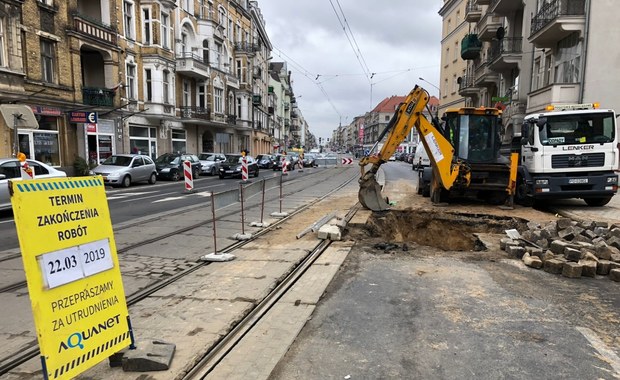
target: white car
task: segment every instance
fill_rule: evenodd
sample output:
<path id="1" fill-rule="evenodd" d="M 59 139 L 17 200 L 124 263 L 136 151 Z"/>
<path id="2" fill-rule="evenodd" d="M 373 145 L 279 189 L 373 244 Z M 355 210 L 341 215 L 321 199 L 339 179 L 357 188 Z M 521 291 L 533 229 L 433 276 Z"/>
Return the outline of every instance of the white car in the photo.
<path id="1" fill-rule="evenodd" d="M 389 157 L 388 161 L 396 161 L 396 159 L 395 155 L 393 155 Z"/>
<path id="2" fill-rule="evenodd" d="M 9 179 L 21 181 L 21 163 L 15 158 L 2 158 L 0 161 L 0 210 L 12 209 L 9 192 L 8 183 Z M 27 159 L 28 164 L 34 171 L 35 179 L 52 178 L 58 178 L 67 177 L 65 172 L 54 168 L 42 162 L 30 159 Z"/>
<path id="3" fill-rule="evenodd" d="M 220 163 L 226 161 L 226 155 L 219 153 L 202 153 L 198 155 L 200 161 L 201 167 L 200 174 L 205 174 L 213 176 L 218 174 L 219 172 Z"/>

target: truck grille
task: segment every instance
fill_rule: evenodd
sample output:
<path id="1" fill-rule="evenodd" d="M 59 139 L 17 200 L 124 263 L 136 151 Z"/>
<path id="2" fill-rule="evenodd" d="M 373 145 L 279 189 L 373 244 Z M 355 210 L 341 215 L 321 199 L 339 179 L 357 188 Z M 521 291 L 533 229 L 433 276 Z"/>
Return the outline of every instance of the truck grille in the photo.
<path id="1" fill-rule="evenodd" d="M 605 159 L 605 153 L 593 153 L 591 154 L 574 155 L 572 154 L 560 155 L 556 155 L 552 156 L 552 168 L 557 169 L 567 168 L 584 167 L 599 167 L 604 165 Z"/>

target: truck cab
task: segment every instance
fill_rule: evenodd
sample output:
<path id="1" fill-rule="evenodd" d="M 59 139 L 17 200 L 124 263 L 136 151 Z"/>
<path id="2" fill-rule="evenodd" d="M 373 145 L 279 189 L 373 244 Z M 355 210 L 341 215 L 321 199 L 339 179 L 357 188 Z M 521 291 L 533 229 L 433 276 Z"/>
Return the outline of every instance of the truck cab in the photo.
<path id="1" fill-rule="evenodd" d="M 517 180 L 516 201 L 526 204 L 545 199 L 581 198 L 590 206 L 602 206 L 608 203 L 617 192 L 619 156 L 618 136 L 615 111 L 610 109 L 600 109 L 597 103 L 587 104 L 550 106 L 543 112 L 529 115 L 525 117 L 522 131 L 519 172 Z"/>

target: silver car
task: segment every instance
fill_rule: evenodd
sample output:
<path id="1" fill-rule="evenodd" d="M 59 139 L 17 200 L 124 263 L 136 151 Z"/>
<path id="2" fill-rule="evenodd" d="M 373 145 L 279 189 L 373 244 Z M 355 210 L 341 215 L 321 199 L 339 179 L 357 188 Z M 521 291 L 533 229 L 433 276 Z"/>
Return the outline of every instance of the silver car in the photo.
<path id="1" fill-rule="evenodd" d="M 100 165 L 91 170 L 94 174 L 102 176 L 105 184 L 116 186 L 128 187 L 133 183 L 147 180 L 149 184 L 155 184 L 157 179 L 157 173 L 155 164 L 149 156 L 136 154 L 117 154 L 109 157 Z"/>
<path id="2" fill-rule="evenodd" d="M 219 173 L 220 163 L 226 160 L 226 155 L 219 153 L 202 153 L 198 155 L 200 161 L 201 167 L 200 174 L 205 174 L 213 176 Z"/>
<path id="3" fill-rule="evenodd" d="M 11 204 L 8 185 L 8 180 L 21 180 L 21 175 L 20 162 L 14 158 L 4 158 L 0 160 L 0 210 L 11 209 Z M 46 164 L 39 161 L 28 159 L 27 161 L 29 166 L 34 170 L 34 179 L 53 178 L 58 178 L 67 177 L 65 172 L 54 168 Z"/>

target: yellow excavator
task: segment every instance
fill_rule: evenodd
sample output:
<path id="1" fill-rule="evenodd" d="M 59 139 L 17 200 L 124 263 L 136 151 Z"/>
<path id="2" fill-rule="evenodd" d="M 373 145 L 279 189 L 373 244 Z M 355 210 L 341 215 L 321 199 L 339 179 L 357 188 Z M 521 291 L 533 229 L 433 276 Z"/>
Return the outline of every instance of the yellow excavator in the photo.
<path id="1" fill-rule="evenodd" d="M 442 203 L 447 201 L 451 195 L 455 195 L 476 192 L 479 197 L 494 203 L 506 203 L 507 207 L 512 207 L 517 175 L 518 155 L 513 153 L 509 159 L 500 155 L 502 125 L 501 127 L 501 111 L 493 108 L 477 108 L 469 107 L 448 109 L 443 118 L 443 126 L 435 119 L 431 124 L 423 114 L 430 98 L 428 92 L 417 85 L 400 105 L 370 152 L 360 160 L 361 173 L 358 199 L 365 208 L 375 211 L 390 210 L 389 200 L 381 195 L 382 189 L 376 179 L 376 175 L 381 165 L 386 162 L 414 127 L 418 130 L 420 140 L 429 155 L 432 171 L 430 182 L 430 195 L 432 203 Z M 388 132 L 388 136 L 378 154 L 372 153 Z M 367 165 L 371 165 L 370 170 L 365 170 Z"/>

